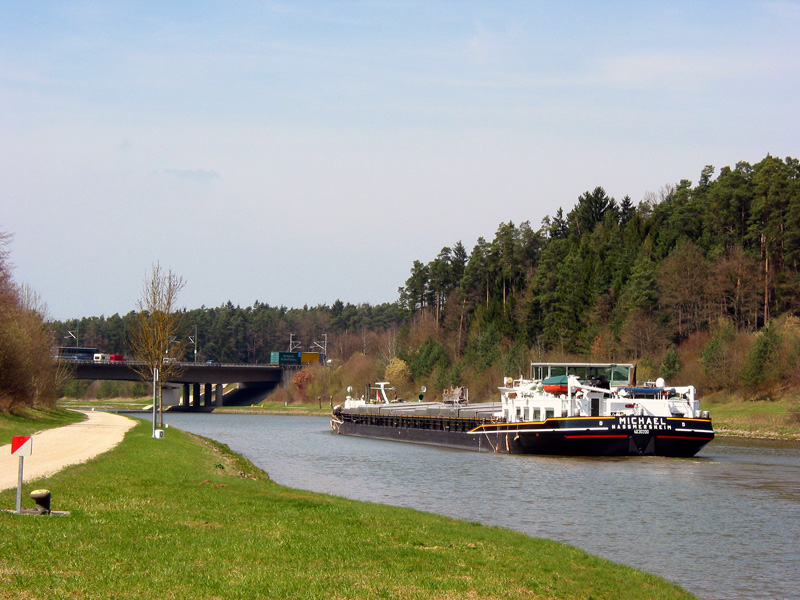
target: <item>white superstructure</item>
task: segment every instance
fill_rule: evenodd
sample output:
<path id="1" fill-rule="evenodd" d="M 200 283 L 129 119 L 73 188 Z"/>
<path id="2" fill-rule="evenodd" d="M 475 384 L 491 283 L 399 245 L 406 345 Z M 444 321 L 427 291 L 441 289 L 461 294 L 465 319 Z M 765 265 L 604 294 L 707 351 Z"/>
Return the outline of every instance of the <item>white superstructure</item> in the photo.
<path id="1" fill-rule="evenodd" d="M 624 365 L 589 363 L 581 365 L 569 365 L 565 363 L 533 363 L 531 371 L 540 377 L 528 379 L 505 379 L 505 385 L 499 388 L 501 395 L 501 416 L 508 422 L 539 422 L 548 418 L 594 416 L 633 416 L 697 418 L 708 415 L 701 413 L 694 386 L 680 386 L 668 387 L 662 378 L 639 386 L 634 385 L 635 369 L 633 365 Z M 575 372 L 591 373 L 591 377 L 581 379 Z"/>

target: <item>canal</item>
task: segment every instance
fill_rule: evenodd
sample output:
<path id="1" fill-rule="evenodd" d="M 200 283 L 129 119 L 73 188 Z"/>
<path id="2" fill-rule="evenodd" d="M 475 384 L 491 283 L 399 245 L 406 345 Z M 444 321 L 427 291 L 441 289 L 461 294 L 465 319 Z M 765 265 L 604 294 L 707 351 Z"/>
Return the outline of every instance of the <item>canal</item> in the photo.
<path id="1" fill-rule="evenodd" d="M 695 458 L 586 458 L 497 455 L 335 435 L 330 432 L 327 418 L 254 415 L 167 413 L 164 419 L 169 425 L 220 441 L 264 470 L 279 484 L 350 498 L 418 509 L 461 519 L 500 526 L 578 546 L 591 553 L 662 576 L 707 600 L 800 598 L 800 444 L 717 438 Z"/>

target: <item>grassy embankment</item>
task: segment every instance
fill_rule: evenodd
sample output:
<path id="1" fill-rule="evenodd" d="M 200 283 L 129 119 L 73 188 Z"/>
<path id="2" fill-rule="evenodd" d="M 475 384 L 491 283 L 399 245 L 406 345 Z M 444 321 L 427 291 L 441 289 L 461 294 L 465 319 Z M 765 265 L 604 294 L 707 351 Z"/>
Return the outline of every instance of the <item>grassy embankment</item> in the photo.
<path id="1" fill-rule="evenodd" d="M 58 401 L 58 407 L 80 410 L 90 409 L 103 410 L 127 410 L 132 411 L 141 410 L 147 407 L 152 407 L 152 400 L 148 398 L 116 398 L 97 400 L 99 399 L 67 399 L 63 398 Z"/>
<path id="2" fill-rule="evenodd" d="M 53 410 L 24 408 L 17 411 L 13 414 L 6 414 L 0 413 L 0 445 L 10 444 L 12 436 L 25 435 L 30 435 L 37 432 L 84 420 L 84 416 L 73 411 L 58 409 Z"/>
<path id="3" fill-rule="evenodd" d="M 25 486 L 25 492 L 44 486 L 53 491 L 53 509 L 72 511 L 70 516 L 32 517 L 0 512 L 0 598 L 134 598 L 138 600 L 172 598 L 476 598 L 692 598 L 690 594 L 654 576 L 597 558 L 575 548 L 505 530 L 403 509 L 353 501 L 281 487 L 245 460 L 220 447 L 173 429 L 164 440 L 152 440 L 148 423 L 140 423 L 118 448 L 94 460 Z M 0 506 L 14 507 L 15 490 L 0 492 Z"/>
<path id="4" fill-rule="evenodd" d="M 726 436 L 739 436 L 770 439 L 783 439 L 800 441 L 800 404 L 798 400 L 797 392 L 793 390 L 774 400 L 749 401 L 720 392 L 705 396 L 701 400 L 701 409 L 710 411 L 717 435 Z"/>

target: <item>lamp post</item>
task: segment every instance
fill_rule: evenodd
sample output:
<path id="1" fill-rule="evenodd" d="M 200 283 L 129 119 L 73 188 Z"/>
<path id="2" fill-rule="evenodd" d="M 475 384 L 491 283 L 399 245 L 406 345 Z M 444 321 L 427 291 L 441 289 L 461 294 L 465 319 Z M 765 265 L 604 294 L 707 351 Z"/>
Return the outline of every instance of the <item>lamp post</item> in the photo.
<path id="1" fill-rule="evenodd" d="M 159 374 L 159 370 L 154 368 L 153 373 L 153 399 L 152 422 L 152 437 L 155 438 L 156 436 L 156 392 Z"/>
<path id="2" fill-rule="evenodd" d="M 193 337 L 192 336 L 188 336 L 189 341 L 193 344 L 194 348 L 194 361 L 196 364 L 197 360 L 197 325 L 195 328 L 195 333 Z"/>

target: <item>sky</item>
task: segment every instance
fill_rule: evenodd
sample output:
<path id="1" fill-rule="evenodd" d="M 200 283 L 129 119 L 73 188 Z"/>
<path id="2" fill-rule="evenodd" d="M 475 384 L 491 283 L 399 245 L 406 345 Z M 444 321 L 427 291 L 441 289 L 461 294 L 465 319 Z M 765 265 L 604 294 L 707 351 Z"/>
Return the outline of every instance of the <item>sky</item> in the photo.
<path id="1" fill-rule="evenodd" d="M 561 207 L 568 213 L 580 195 L 600 185 L 618 201 L 627 195 L 635 202 L 685 178 L 696 183 L 702 168 L 800 155 L 800 1 L 655 2 L 532 1 L 339 1 L 135 2 L 0 0 L 0 231 L 14 235 L 9 249 L 15 281 L 33 288 L 56 320 L 135 311 L 144 283 L 156 263 L 186 280 L 178 302 L 187 309 L 259 302 L 288 308 L 343 302 L 376 304 L 395 301 L 416 259 L 426 263 L 460 240 L 469 252 L 480 236 L 490 241 L 501 223 L 529 221 L 535 230 Z"/>

